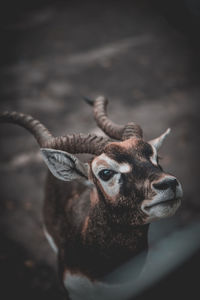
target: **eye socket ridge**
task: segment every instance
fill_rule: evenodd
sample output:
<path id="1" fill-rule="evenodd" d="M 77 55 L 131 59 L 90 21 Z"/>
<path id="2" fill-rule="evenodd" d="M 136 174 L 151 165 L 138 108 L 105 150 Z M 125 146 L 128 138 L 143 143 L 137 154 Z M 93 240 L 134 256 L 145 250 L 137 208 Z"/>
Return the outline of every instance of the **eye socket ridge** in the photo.
<path id="1" fill-rule="evenodd" d="M 105 169 L 101 170 L 98 174 L 100 178 L 104 181 L 107 181 L 113 177 L 117 172 L 113 170 L 108 169 Z"/>

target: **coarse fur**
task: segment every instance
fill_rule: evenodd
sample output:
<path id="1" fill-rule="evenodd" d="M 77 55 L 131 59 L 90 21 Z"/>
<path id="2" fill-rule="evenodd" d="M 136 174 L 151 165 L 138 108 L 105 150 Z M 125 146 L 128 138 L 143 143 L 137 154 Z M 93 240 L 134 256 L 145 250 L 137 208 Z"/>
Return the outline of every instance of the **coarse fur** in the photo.
<path id="1" fill-rule="evenodd" d="M 106 111 L 107 100 L 101 97 L 93 102 L 95 118 L 98 124 L 113 140 L 91 135 L 76 135 L 54 138 L 46 128 L 38 121 L 27 115 L 16 113 L 7 113 L 0 114 L 0 121 L 16 123 L 28 129 L 36 138 L 40 146 L 43 158 L 49 169 L 45 190 L 45 197 L 43 209 L 44 223 L 44 233 L 52 248 L 57 255 L 59 276 L 63 286 L 70 294 L 71 299 L 75 299 L 74 294 L 79 287 L 83 288 L 84 282 L 89 287 L 99 287 L 104 277 L 127 261 L 140 253 L 146 253 L 148 248 L 148 231 L 149 223 L 155 220 L 173 215 L 179 207 L 182 194 L 181 184 L 174 176 L 163 171 L 159 163 L 158 152 L 165 138 L 170 133 L 169 129 L 159 137 L 148 142 L 144 141 L 142 137 L 142 129 L 136 124 L 132 122 L 124 126 L 114 124 L 107 118 Z M 86 161 L 75 156 L 76 153 L 89 153 L 93 155 Z"/>
<path id="2" fill-rule="evenodd" d="M 85 276 L 91 280 L 99 280 L 107 274 L 112 271 L 126 261 L 143 251 L 147 251 L 147 236 L 149 224 L 147 213 L 142 209 L 142 205 L 147 201 L 152 202 L 156 197 L 157 193 L 152 188 L 152 182 L 157 182 L 161 178 L 175 177 L 164 173 L 157 161 L 152 163 L 151 158 L 156 155 L 151 145 L 140 140 L 133 138 L 132 140 L 123 142 L 114 142 L 105 147 L 103 154 L 90 160 L 90 169 L 89 178 L 94 184 L 93 188 L 89 189 L 80 181 L 66 182 L 59 181 L 49 173 L 47 181 L 46 194 L 44 209 L 45 223 L 48 230 L 56 242 L 57 246 L 60 250 L 59 257 L 61 269 L 60 270 L 60 276 L 65 282 L 65 286 L 70 274 L 77 274 L 77 276 Z M 98 173 L 102 168 L 109 167 L 119 172 L 112 185 L 117 185 L 116 194 L 110 194 L 98 177 Z M 180 203 L 175 204 L 175 211 Z"/>

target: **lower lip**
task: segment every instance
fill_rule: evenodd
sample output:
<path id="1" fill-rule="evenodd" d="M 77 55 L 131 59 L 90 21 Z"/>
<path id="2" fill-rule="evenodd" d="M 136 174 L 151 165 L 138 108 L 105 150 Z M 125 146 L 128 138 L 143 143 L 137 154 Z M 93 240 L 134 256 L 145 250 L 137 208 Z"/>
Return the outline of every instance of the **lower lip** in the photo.
<path id="1" fill-rule="evenodd" d="M 164 206 L 173 205 L 179 202 L 180 200 L 180 198 L 176 198 L 178 199 L 165 200 L 167 201 L 160 202 L 153 204 L 151 206 L 147 206 L 146 205 L 145 210 L 148 210 L 154 207 L 159 205 Z"/>

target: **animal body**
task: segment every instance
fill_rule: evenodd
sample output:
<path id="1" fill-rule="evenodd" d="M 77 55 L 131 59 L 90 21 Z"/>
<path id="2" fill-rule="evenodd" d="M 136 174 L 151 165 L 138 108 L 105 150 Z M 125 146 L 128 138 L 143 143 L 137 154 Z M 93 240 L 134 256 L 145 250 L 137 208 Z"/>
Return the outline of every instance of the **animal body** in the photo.
<path id="1" fill-rule="evenodd" d="M 155 220 L 173 215 L 180 205 L 182 194 L 181 185 L 176 177 L 163 171 L 159 163 L 158 151 L 165 138 L 170 133 L 169 129 L 159 137 L 148 142 L 144 141 L 142 131 L 139 125 L 131 122 L 124 126 L 115 124 L 107 117 L 106 110 L 107 100 L 103 97 L 98 97 L 95 101 L 87 100 L 93 107 L 94 116 L 99 127 L 107 134 L 108 138 L 90 134 L 86 135 L 77 134 L 55 137 L 38 121 L 27 115 L 15 112 L 11 113 L 5 112 L 0 115 L 0 121 L 15 123 L 24 127 L 32 133 L 38 142 L 43 158 L 50 171 L 47 177 L 43 212 L 44 218 L 44 231 L 47 238 L 57 256 L 59 277 L 63 285 L 71 299 L 88 299 L 83 297 L 76 298 L 77 291 L 85 282 L 91 286 L 95 286 L 107 275 L 121 265 L 140 253 L 146 251 L 148 246 L 147 240 L 149 223 Z M 86 153 L 91 154 L 91 159 L 85 163 L 73 154 Z"/>

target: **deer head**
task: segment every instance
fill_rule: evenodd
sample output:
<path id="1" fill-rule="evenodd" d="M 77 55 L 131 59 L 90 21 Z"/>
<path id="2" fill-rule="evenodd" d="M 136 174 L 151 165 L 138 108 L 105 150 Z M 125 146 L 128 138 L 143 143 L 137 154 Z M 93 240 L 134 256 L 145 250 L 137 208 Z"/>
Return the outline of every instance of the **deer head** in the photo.
<path id="1" fill-rule="evenodd" d="M 38 121 L 29 116 L 16 113 L 5 113 L 0 116 L 0 121 L 14 122 L 28 129 L 36 138 L 41 148 L 41 152 L 45 162 L 54 176 L 63 181 L 80 180 L 89 181 L 91 189 L 91 197 L 95 197 L 95 201 L 104 203 L 114 221 L 119 224 L 138 225 L 145 224 L 157 219 L 173 215 L 180 205 L 182 194 L 182 190 L 181 185 L 175 177 L 163 171 L 159 163 L 158 151 L 167 135 L 171 132 L 169 129 L 163 134 L 157 138 L 148 142 L 144 141 L 142 130 L 139 125 L 131 122 L 124 126 L 118 125 L 109 120 L 106 113 L 106 108 L 108 101 L 103 97 L 99 97 L 95 101 L 87 100 L 87 102 L 93 106 L 95 120 L 100 128 L 109 136 L 109 138 L 101 137 L 91 134 L 85 135 L 82 134 L 57 137 L 53 137 L 47 129 Z M 79 153 L 89 153 L 94 155 L 92 159 L 87 163 L 82 163 L 74 154 Z"/>

